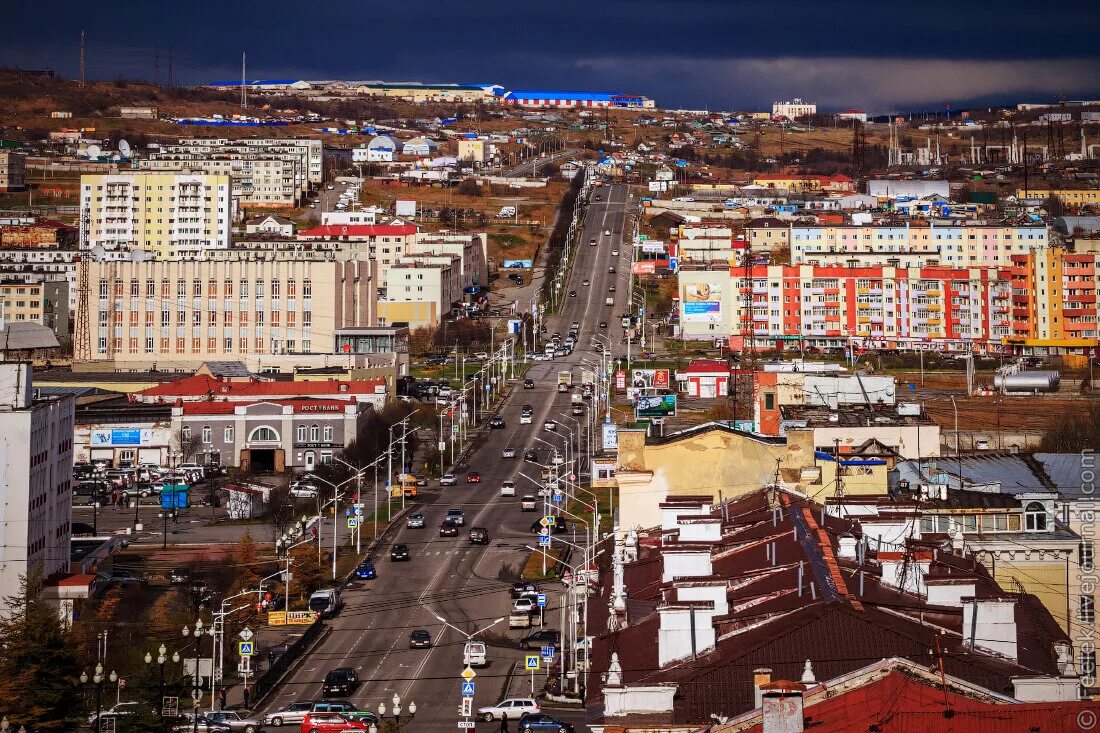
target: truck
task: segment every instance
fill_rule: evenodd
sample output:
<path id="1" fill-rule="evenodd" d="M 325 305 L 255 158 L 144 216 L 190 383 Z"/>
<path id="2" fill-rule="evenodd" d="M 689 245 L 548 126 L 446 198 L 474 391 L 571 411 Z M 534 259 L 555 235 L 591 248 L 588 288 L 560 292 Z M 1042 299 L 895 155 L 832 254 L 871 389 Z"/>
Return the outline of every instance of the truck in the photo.
<path id="1" fill-rule="evenodd" d="M 571 404 L 579 404 L 583 403 L 584 399 L 582 392 L 575 391 L 570 394 L 570 400 Z"/>
<path id="2" fill-rule="evenodd" d="M 558 372 L 557 388 L 559 392 L 568 392 L 572 384 L 572 378 L 571 371 L 567 370 L 563 370 Z"/>
<path id="3" fill-rule="evenodd" d="M 614 298 L 612 297 L 607 297 L 605 300 L 605 305 L 608 306 L 614 306 Z"/>
<path id="4" fill-rule="evenodd" d="M 595 383 L 595 372 L 590 369 L 581 369 L 581 385 L 591 385 Z"/>

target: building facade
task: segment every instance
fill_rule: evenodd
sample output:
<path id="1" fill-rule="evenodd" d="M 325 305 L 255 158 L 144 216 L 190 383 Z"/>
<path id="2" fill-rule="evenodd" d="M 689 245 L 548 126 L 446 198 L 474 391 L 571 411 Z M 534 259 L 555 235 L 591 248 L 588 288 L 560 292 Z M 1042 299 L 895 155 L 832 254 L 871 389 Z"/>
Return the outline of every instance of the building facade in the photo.
<path id="1" fill-rule="evenodd" d="M 87 214 L 87 221 L 81 220 L 81 240 L 89 248 L 102 247 L 110 259 L 124 259 L 132 250 L 148 250 L 163 258 L 201 257 L 207 249 L 229 248 L 233 215 L 230 177 L 225 175 L 141 172 L 137 173 L 82 175 L 80 209 Z"/>
<path id="2" fill-rule="evenodd" d="M 817 104 L 806 102 L 800 98 L 794 98 L 793 100 L 773 103 L 772 108 L 772 118 L 784 117 L 791 120 L 817 114 Z"/>
<path id="3" fill-rule="evenodd" d="M 26 189 L 26 157 L 24 153 L 11 150 L 0 150 L 0 192 L 22 191 Z"/>
<path id="4" fill-rule="evenodd" d="M 53 330 L 62 346 L 68 345 L 70 338 L 70 303 L 69 282 L 62 280 L 49 280 L 38 282 L 28 282 L 0 280 L 0 302 L 4 308 L 0 312 L 0 320 L 6 321 L 38 323 Z"/>

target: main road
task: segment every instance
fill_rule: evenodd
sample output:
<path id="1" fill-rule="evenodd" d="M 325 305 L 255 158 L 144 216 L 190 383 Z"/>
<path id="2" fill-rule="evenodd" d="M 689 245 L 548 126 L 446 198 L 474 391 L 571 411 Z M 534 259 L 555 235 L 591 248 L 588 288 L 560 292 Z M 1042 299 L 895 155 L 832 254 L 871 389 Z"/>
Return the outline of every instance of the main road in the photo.
<path id="1" fill-rule="evenodd" d="M 329 635 L 303 659 L 263 707 L 267 712 L 295 700 L 321 699 L 321 685 L 327 671 L 340 666 L 357 668 L 362 685 L 347 699 L 364 709 L 376 710 L 382 701 L 390 708 L 393 694 L 401 696 L 403 708 L 415 701 L 417 708 L 413 729 L 420 731 L 454 731 L 457 727 L 465 637 L 436 620 L 435 613 L 468 634 L 508 616 L 511 606 L 509 586 L 517 578 L 535 538 L 529 527 L 540 513 L 520 512 L 519 496 L 535 493 L 540 468 L 523 460 L 524 450 L 537 450 L 540 463 L 547 463 L 551 450 L 543 441 L 563 448 L 571 425 L 569 398 L 556 392 L 556 372 L 570 368 L 577 379 L 582 359 L 599 360 L 591 348 L 593 334 L 622 333 L 617 322 L 629 297 L 626 281 L 629 264 L 627 214 L 637 206 L 624 185 L 593 188 L 604 200 L 590 202 L 568 286 L 560 315 L 547 320 L 548 335 L 558 330 L 564 336 L 573 320 L 580 323 L 579 347 L 568 357 L 534 363 L 525 374 L 534 380 L 534 390 L 517 385 L 496 412 L 506 421 L 504 429 L 493 430 L 456 470 L 458 486 L 434 488 L 418 497 L 426 520 L 424 529 L 395 528 L 375 554 L 376 580 L 354 582 L 344 591 L 345 610 L 331 621 Z M 477 671 L 474 707 L 491 704 L 507 695 L 527 695 L 528 676 L 510 674 L 513 664 L 523 660 L 517 641 L 530 630 L 508 630 L 506 619 L 481 636 L 489 645 L 490 666 Z M 466 526 L 459 537 L 438 537 L 438 528 L 449 508 L 464 510 Z M 544 702 L 544 711 L 581 726 L 583 709 Z M 409 634 L 414 629 L 428 629 L 433 642 L 430 649 L 409 649 Z M 560 585 L 551 583 L 547 627 L 557 628 Z M 492 539 L 489 545 L 470 545 L 467 531 L 470 526 L 488 527 Z M 390 562 L 389 550 L 394 541 L 410 546 L 410 562 Z M 517 497 L 500 497 L 500 483 L 510 479 L 517 483 Z M 534 407 L 533 423 L 520 425 L 519 417 L 524 403 Z M 480 471 L 481 484 L 465 484 L 467 472 Z M 543 429 L 547 419 L 560 423 L 556 433 Z M 514 447 L 517 458 L 502 459 L 502 450 Z M 486 731 L 499 724 L 478 723 Z"/>

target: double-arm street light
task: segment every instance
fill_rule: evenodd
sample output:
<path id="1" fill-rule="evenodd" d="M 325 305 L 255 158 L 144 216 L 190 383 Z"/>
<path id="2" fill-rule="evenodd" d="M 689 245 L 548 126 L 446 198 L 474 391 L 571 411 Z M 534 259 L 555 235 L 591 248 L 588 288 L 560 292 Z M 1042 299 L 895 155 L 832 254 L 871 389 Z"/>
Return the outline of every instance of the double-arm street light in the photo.
<path id="1" fill-rule="evenodd" d="M 417 707 L 415 701 L 408 702 L 407 710 L 407 714 L 403 719 L 402 714 L 403 711 L 400 696 L 395 693 L 392 699 L 392 713 L 390 717 L 398 729 L 400 729 L 411 722 L 416 713 Z M 378 704 L 379 718 L 380 722 L 384 722 L 387 718 L 387 705 L 383 702 Z M 369 727 L 369 733 L 378 733 L 379 729 L 376 723 L 372 722 Z"/>
<path id="2" fill-rule="evenodd" d="M 214 626 L 205 629 L 201 618 L 196 620 L 193 631 L 186 626 L 182 629 L 182 634 L 185 638 L 192 637 L 195 643 L 194 666 L 192 681 L 193 682 L 192 697 L 194 705 L 193 726 L 193 733 L 197 733 L 198 727 L 198 712 L 202 696 L 200 666 L 201 643 L 204 634 L 214 638 L 215 632 Z M 213 676 L 213 648 L 211 658 L 211 694 L 213 699 L 214 684 Z"/>
<path id="3" fill-rule="evenodd" d="M 285 533 L 281 538 L 282 539 L 275 541 L 277 552 L 282 552 L 286 563 L 286 567 L 283 579 L 285 583 L 284 610 L 289 614 L 290 579 L 291 581 L 291 552 L 295 547 L 312 542 L 312 538 L 306 539 L 290 545 L 290 540 Z"/>

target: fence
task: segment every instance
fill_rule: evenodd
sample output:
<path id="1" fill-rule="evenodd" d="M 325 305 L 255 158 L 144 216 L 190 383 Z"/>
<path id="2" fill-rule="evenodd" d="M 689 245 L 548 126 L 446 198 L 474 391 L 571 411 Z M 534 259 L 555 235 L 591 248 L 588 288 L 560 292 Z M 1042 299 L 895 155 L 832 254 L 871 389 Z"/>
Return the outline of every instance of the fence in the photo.
<path id="1" fill-rule="evenodd" d="M 288 647 L 285 653 L 281 655 L 275 660 L 264 674 L 257 678 L 252 687 L 250 705 L 256 707 L 269 694 L 275 689 L 284 675 L 321 634 L 325 632 L 326 625 L 322 620 L 318 619 L 306 629 L 300 638 Z"/>

